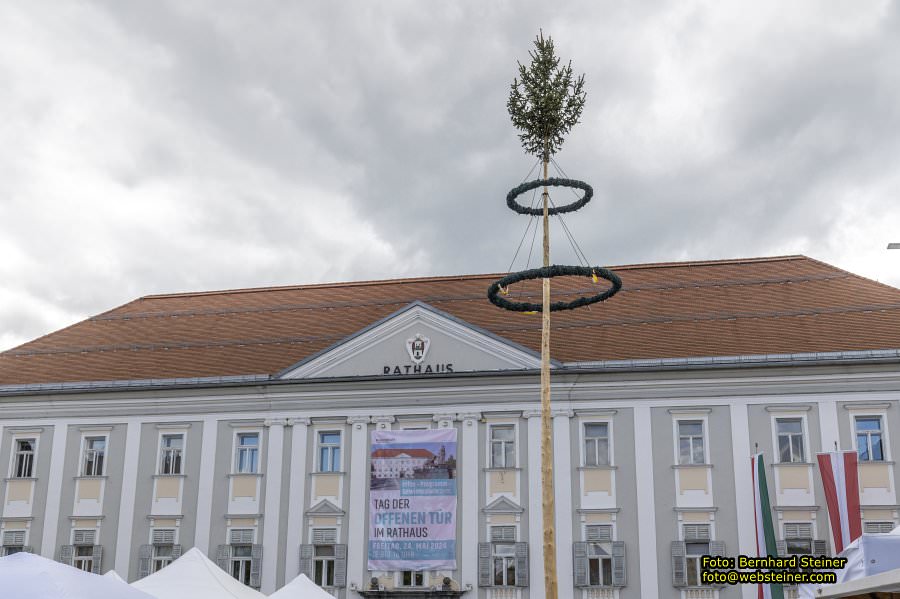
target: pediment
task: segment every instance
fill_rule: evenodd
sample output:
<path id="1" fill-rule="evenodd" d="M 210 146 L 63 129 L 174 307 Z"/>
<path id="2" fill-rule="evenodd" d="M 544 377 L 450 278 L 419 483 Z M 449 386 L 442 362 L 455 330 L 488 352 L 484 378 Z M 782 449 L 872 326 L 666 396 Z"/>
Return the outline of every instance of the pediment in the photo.
<path id="1" fill-rule="evenodd" d="M 294 379 L 368 376 L 414 376 L 418 375 L 534 369 L 540 368 L 540 356 L 536 352 L 463 321 L 422 302 L 415 302 L 326 349 L 284 370 L 278 378 Z"/>
<path id="2" fill-rule="evenodd" d="M 310 516 L 344 516 L 344 511 L 327 499 L 322 500 L 305 512 Z"/>
<path id="3" fill-rule="evenodd" d="M 520 514 L 524 512 L 524 508 L 523 508 L 505 496 L 502 496 L 497 499 L 482 509 L 483 512 L 487 514 Z"/>

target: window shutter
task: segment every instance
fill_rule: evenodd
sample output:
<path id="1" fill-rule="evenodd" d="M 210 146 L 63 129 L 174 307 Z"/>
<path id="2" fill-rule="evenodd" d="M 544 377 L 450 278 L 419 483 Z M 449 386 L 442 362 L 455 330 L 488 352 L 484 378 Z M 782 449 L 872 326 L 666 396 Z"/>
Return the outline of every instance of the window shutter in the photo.
<path id="1" fill-rule="evenodd" d="M 726 556 L 725 541 L 713 540 L 709 542 L 709 547 L 710 555 L 715 556 Z"/>
<path id="2" fill-rule="evenodd" d="M 181 544 L 176 544 L 172 546 L 172 559 L 173 561 L 181 557 L 183 551 L 182 546 Z"/>
<path id="3" fill-rule="evenodd" d="M 882 522 L 864 522 L 863 527 L 863 532 L 869 534 L 883 534 L 890 533 L 895 527 L 893 521 L 884 521 Z"/>
<path id="4" fill-rule="evenodd" d="M 784 539 L 812 539 L 812 527 L 811 523 L 786 523 L 784 526 Z"/>
<path id="5" fill-rule="evenodd" d="M 299 566 L 300 573 L 305 575 L 312 580 L 313 576 L 313 568 L 314 546 L 310 544 L 310 545 L 300 545 Z"/>
<path id="6" fill-rule="evenodd" d="M 682 587 L 686 586 L 686 561 L 685 557 L 686 551 L 685 543 L 680 541 L 675 541 L 671 543 L 671 552 L 673 579 L 672 584 L 676 587 Z"/>
<path id="7" fill-rule="evenodd" d="M 219 567 L 223 570 L 227 572 L 229 571 L 229 561 L 231 557 L 231 551 L 232 549 L 230 545 L 219 545 L 217 549 L 216 558 L 216 562 Z"/>
<path id="8" fill-rule="evenodd" d="M 154 529 L 152 536 L 152 543 L 156 545 L 174 545 L 175 533 L 174 529 Z"/>
<path id="9" fill-rule="evenodd" d="M 776 543 L 776 549 L 778 556 L 785 557 L 787 556 L 787 544 L 785 540 L 777 540 Z"/>
<path id="10" fill-rule="evenodd" d="M 230 544 L 234 545 L 238 544 L 242 544 L 244 545 L 253 543 L 253 537 L 254 529 L 232 529 L 230 535 Z"/>
<path id="11" fill-rule="evenodd" d="M 73 545 L 94 545 L 95 541 L 96 531 L 94 530 L 75 530 L 73 534 Z"/>
<path id="12" fill-rule="evenodd" d="M 529 571 L 528 548 L 528 544 L 524 542 L 516 543 L 516 563 L 515 586 L 520 587 L 529 587 Z"/>
<path id="13" fill-rule="evenodd" d="M 587 543 L 583 542 L 575 542 L 573 545 L 574 587 L 587 587 L 589 582 L 588 579 Z"/>
<path id="14" fill-rule="evenodd" d="M 97 574 L 102 574 L 101 562 L 102 563 L 102 545 L 94 545 L 92 549 L 92 573 Z"/>
<path id="15" fill-rule="evenodd" d="M 612 543 L 612 586 L 617 587 L 625 587 L 626 582 L 625 542 L 621 541 L 616 541 Z"/>
<path id="16" fill-rule="evenodd" d="M 260 585 L 261 559 L 262 561 L 263 547 L 259 544 L 254 544 L 251 548 L 250 575 L 250 586 L 258 589 Z"/>
<path id="17" fill-rule="evenodd" d="M 817 556 L 824 555 L 828 555 L 828 545 L 826 540 L 813 540 L 813 554 Z"/>
<path id="18" fill-rule="evenodd" d="M 479 587 L 488 587 L 492 586 L 493 578 L 492 574 L 493 572 L 491 561 L 491 543 L 479 543 L 478 550 L 478 557 Z"/>
<path id="19" fill-rule="evenodd" d="M 329 545 L 337 543 L 337 531 L 333 528 L 318 528 L 313 530 L 313 544 Z"/>
<path id="20" fill-rule="evenodd" d="M 684 541 L 710 541 L 710 526 L 706 524 L 683 524 L 683 537 Z"/>
<path id="21" fill-rule="evenodd" d="M 590 525 L 586 527 L 586 540 L 592 542 L 608 542 L 612 541 L 612 525 Z"/>
<path id="22" fill-rule="evenodd" d="M 347 571 L 347 544 L 337 544 L 334 546 L 335 552 L 335 558 L 334 563 L 335 567 L 334 574 L 334 583 L 336 587 L 346 587 Z"/>
<path id="23" fill-rule="evenodd" d="M 493 526 L 491 529 L 491 540 L 494 542 L 516 542 L 516 530 L 515 526 Z"/>
<path id="24" fill-rule="evenodd" d="M 141 545 L 139 549 L 138 558 L 138 577 L 143 578 L 150 575 L 151 561 L 153 546 L 151 545 Z"/>
<path id="25" fill-rule="evenodd" d="M 5 531 L 3 537 L 3 546 L 23 546 L 25 541 L 25 530 L 18 530 L 16 531 Z"/>
<path id="26" fill-rule="evenodd" d="M 73 565 L 74 549 L 74 545 L 62 545 L 60 548 L 59 558 L 59 562 L 68 565 Z"/>

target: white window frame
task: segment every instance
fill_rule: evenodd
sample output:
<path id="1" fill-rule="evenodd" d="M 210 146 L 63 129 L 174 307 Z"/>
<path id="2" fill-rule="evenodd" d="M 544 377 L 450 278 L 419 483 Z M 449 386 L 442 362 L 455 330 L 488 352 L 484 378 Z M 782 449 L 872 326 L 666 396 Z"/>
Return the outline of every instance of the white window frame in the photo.
<path id="1" fill-rule="evenodd" d="M 100 544 L 100 531 L 96 528 L 79 528 L 72 530 L 70 539 L 73 546 L 72 561 L 71 565 L 77 569 L 80 569 L 89 573 L 93 571 L 93 547 Z M 94 535 L 92 544 L 75 544 L 75 536 L 77 531 L 93 531 Z M 88 548 L 91 554 L 79 556 L 79 548 Z M 99 435 L 89 435 L 95 437 Z"/>
<path id="2" fill-rule="evenodd" d="M 328 427 L 315 430 L 315 472 L 324 473 L 339 473 L 343 471 L 342 468 L 344 456 L 344 431 L 339 428 L 326 428 Z M 329 448 L 330 462 L 331 469 L 322 469 L 322 465 L 321 452 L 323 448 Z M 322 435 L 335 434 L 340 438 L 337 445 L 329 443 L 323 444 L 322 439 Z M 334 448 L 337 448 L 338 452 L 337 460 L 334 459 Z"/>
<path id="3" fill-rule="evenodd" d="M 611 419 L 599 418 L 585 418 L 579 420 L 581 447 L 581 464 L 585 467 L 591 468 L 596 467 L 611 467 L 614 463 L 613 449 L 614 445 L 613 440 L 613 427 Z M 607 463 L 603 464 L 589 465 L 587 459 L 588 455 L 587 446 L 587 425 L 606 425 L 607 431 Z"/>
<path id="4" fill-rule="evenodd" d="M 29 532 L 27 528 L 23 529 L 18 528 L 16 529 L 4 529 L 0 538 L 0 557 L 4 557 L 16 553 L 23 551 L 28 544 Z M 6 542 L 6 537 L 8 533 L 21 533 L 22 539 L 22 543 L 8 544 Z M 10 549 L 16 549 L 11 554 Z"/>
<path id="5" fill-rule="evenodd" d="M 251 576 L 252 558 L 252 548 L 256 541 L 258 532 L 256 527 L 238 526 L 227 528 L 226 532 L 228 544 L 231 548 L 231 556 L 228 563 L 229 568 L 227 573 L 241 583 L 249 586 Z M 232 530 L 252 530 L 252 536 L 251 543 L 244 543 L 232 544 Z M 235 550 L 238 547 L 247 547 L 251 549 L 247 556 L 237 556 Z M 235 576 L 236 570 L 236 563 L 239 563 L 241 577 Z"/>
<path id="6" fill-rule="evenodd" d="M 782 522 L 781 527 L 781 538 L 785 543 L 785 548 L 788 555 L 812 555 L 814 543 L 817 537 L 816 523 L 808 520 L 790 521 Z M 791 525 L 808 525 L 810 534 L 809 537 L 787 536 L 787 527 Z M 808 550 L 797 553 L 791 553 L 787 548 L 787 542 L 796 540 L 803 541 L 809 541 L 809 546 Z"/>
<path id="7" fill-rule="evenodd" d="M 702 574 L 701 561 L 702 555 L 709 555 L 709 543 L 716 539 L 716 534 L 714 521 L 696 523 L 692 522 L 682 522 L 679 528 L 680 540 L 685 543 L 685 581 L 687 588 L 707 588 L 711 585 L 702 584 Z M 685 539 L 685 526 L 691 526 L 694 525 L 709 526 L 709 539 L 706 541 L 697 541 Z M 707 544 L 707 550 L 705 554 L 699 554 L 689 553 L 687 547 L 688 543 L 705 543 Z M 690 572 L 692 565 L 696 571 L 698 584 L 690 584 Z M 704 431 L 709 430 L 704 426 Z"/>
<path id="8" fill-rule="evenodd" d="M 426 575 L 431 571 L 425 571 L 405 570 L 403 571 L 397 571 L 395 581 L 395 586 L 398 588 L 407 588 L 420 589 L 426 587 Z M 406 574 L 410 575 L 411 584 L 404 584 L 404 578 Z M 421 583 L 416 584 L 416 577 L 421 577 Z"/>
<path id="9" fill-rule="evenodd" d="M 158 447 L 156 473 L 163 476 L 174 475 L 183 475 L 185 472 L 185 463 L 187 444 L 187 433 L 183 430 L 160 430 L 158 437 Z M 182 445 L 180 451 L 180 472 L 163 472 L 165 462 L 162 456 L 166 450 L 163 445 L 163 440 L 167 437 L 173 437 L 180 436 L 182 440 Z"/>
<path id="10" fill-rule="evenodd" d="M 161 547 L 171 547 L 174 551 L 174 546 L 179 544 L 179 533 L 180 527 L 177 526 L 173 527 L 166 526 L 164 527 L 152 527 L 150 533 L 150 544 L 152 548 L 150 563 L 150 574 L 155 573 L 172 563 L 173 559 L 172 556 L 160 556 L 157 550 Z M 159 530 L 173 530 L 173 541 L 171 544 L 154 542 L 154 533 Z"/>
<path id="11" fill-rule="evenodd" d="M 684 413 L 673 417 L 674 462 L 676 465 L 689 466 L 693 466 L 710 465 L 710 446 L 708 416 L 707 414 L 694 414 Z M 679 424 L 682 422 L 700 422 L 702 427 L 702 433 L 701 437 L 703 441 L 704 461 L 701 463 L 692 462 L 682 463 L 680 456 L 680 435 Z M 691 454 L 693 460 L 693 450 Z"/>
<path id="12" fill-rule="evenodd" d="M 859 452 L 856 423 L 857 418 L 880 418 L 882 451 L 882 460 L 863 460 L 859 459 L 859 463 L 886 463 L 892 461 L 890 447 L 890 437 L 887 424 L 887 415 L 886 411 L 874 411 L 853 409 L 852 407 L 848 410 L 850 413 L 850 420 L 853 448 L 859 457 Z"/>
<path id="13" fill-rule="evenodd" d="M 596 523 L 584 524 L 582 528 L 582 537 L 586 546 L 586 561 L 587 569 L 586 574 L 588 586 L 592 588 L 607 588 L 612 586 L 612 543 L 616 541 L 617 537 L 617 532 L 615 522 L 609 522 L 607 523 Z M 588 540 L 588 529 L 595 526 L 601 526 L 608 527 L 610 531 L 610 537 L 608 541 Z M 607 557 L 591 555 L 591 545 L 595 544 L 604 545 L 609 547 L 609 554 Z M 591 561 L 598 560 L 598 574 L 599 580 L 598 584 L 593 584 L 591 580 Z M 609 562 L 609 579 L 604 581 L 604 570 L 603 565 L 604 560 Z"/>
<path id="14" fill-rule="evenodd" d="M 263 455 L 262 457 L 263 435 L 261 429 L 238 429 L 233 433 L 232 464 L 232 474 L 259 474 L 262 465 Z M 252 446 L 244 446 L 240 444 L 241 437 L 246 435 L 256 435 L 257 439 L 255 468 L 251 471 L 244 471 L 240 470 L 240 452 L 243 447 L 248 448 Z"/>
<path id="15" fill-rule="evenodd" d="M 792 464 L 810 463 L 811 457 L 811 447 L 809 441 L 808 421 L 806 413 L 782 412 L 774 412 L 771 417 L 774 464 Z M 802 448 L 804 453 L 802 462 L 781 462 L 778 425 L 778 420 L 800 420 L 801 424 L 801 436 Z"/>
<path id="16" fill-rule="evenodd" d="M 110 453 L 109 433 L 103 432 L 89 432 L 82 433 L 81 442 L 81 446 L 79 454 L 79 473 L 81 477 L 101 477 L 106 476 L 108 465 L 108 460 Z M 95 457 L 93 472 L 87 472 L 87 451 L 97 451 L 88 449 L 88 441 L 96 439 L 104 439 L 104 444 L 102 466 L 100 473 L 96 472 L 96 455 Z"/>
<path id="17" fill-rule="evenodd" d="M 519 447 L 519 430 L 517 422 L 508 421 L 488 422 L 487 433 L 487 454 L 488 468 L 497 470 L 510 469 L 515 469 L 518 467 Z M 498 440 L 497 442 L 503 443 L 504 450 L 503 455 L 503 466 L 496 465 L 493 460 L 493 445 L 494 441 L 492 436 L 493 430 L 498 427 L 507 428 L 512 428 L 513 433 L 513 437 L 512 441 L 508 441 Z M 512 454 L 512 464 L 507 464 L 505 446 L 508 443 L 512 443 L 513 449 Z"/>
<path id="18" fill-rule="evenodd" d="M 39 435 L 35 434 L 17 433 L 12 435 L 12 443 L 10 464 L 9 473 L 9 478 L 14 479 L 29 479 L 36 478 L 39 439 Z M 28 440 L 32 441 L 32 448 L 30 464 L 31 466 L 31 471 L 29 476 L 17 476 L 18 456 L 18 445 L 20 441 L 26 441 Z"/>

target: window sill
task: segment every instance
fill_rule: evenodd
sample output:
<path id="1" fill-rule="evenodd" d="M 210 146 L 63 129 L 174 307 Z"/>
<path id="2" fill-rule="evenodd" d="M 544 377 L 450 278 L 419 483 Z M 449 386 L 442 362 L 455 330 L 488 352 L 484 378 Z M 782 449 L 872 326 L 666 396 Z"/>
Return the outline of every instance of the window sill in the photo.
<path id="1" fill-rule="evenodd" d="M 773 464 L 773 466 L 784 467 L 797 467 L 806 466 L 806 467 L 815 465 L 811 462 L 777 462 Z"/>
<path id="2" fill-rule="evenodd" d="M 712 464 L 675 464 L 671 466 L 674 469 L 698 469 L 703 468 L 710 469 L 714 468 Z"/>
<path id="3" fill-rule="evenodd" d="M 2 479 L 6 482 L 15 481 L 34 481 L 38 480 L 38 477 L 10 477 Z"/>
<path id="4" fill-rule="evenodd" d="M 857 462 L 859 465 L 868 464 L 880 464 L 893 465 L 896 463 L 892 460 L 861 460 Z"/>
<path id="5" fill-rule="evenodd" d="M 185 474 L 155 474 L 151 477 L 155 479 L 160 478 L 185 478 L 188 476 Z"/>
<path id="6" fill-rule="evenodd" d="M 230 478 L 234 477 L 249 476 L 262 477 L 265 475 L 262 473 L 247 473 L 235 472 L 226 474 L 226 477 Z M 162 475 L 165 476 L 172 476 L 170 475 Z"/>
<path id="7" fill-rule="evenodd" d="M 323 475 L 342 475 L 347 473 L 344 471 L 314 471 L 316 472 L 312 472 L 308 473 L 312 476 Z"/>
<path id="8" fill-rule="evenodd" d="M 520 471 L 522 468 L 514 467 L 489 467 L 481 469 L 485 472 L 511 472 Z M 503 588 L 509 588 L 508 586 Z"/>
<path id="9" fill-rule="evenodd" d="M 586 465 L 582 466 L 578 466 L 576 470 L 615 470 L 619 468 L 615 465 Z"/>
<path id="10" fill-rule="evenodd" d="M 72 477 L 76 480 L 103 480 L 108 479 L 108 475 L 79 475 L 79 476 Z"/>

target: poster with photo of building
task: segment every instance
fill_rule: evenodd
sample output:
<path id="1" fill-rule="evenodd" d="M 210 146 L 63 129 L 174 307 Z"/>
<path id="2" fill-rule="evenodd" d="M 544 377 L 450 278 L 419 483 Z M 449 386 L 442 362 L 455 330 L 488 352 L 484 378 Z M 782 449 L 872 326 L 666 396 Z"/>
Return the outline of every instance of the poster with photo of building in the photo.
<path id="1" fill-rule="evenodd" d="M 368 570 L 423 570 L 456 569 L 457 437 L 456 429 L 402 431 L 384 430 L 372 432 L 370 476 L 370 519 L 368 553 Z"/>

